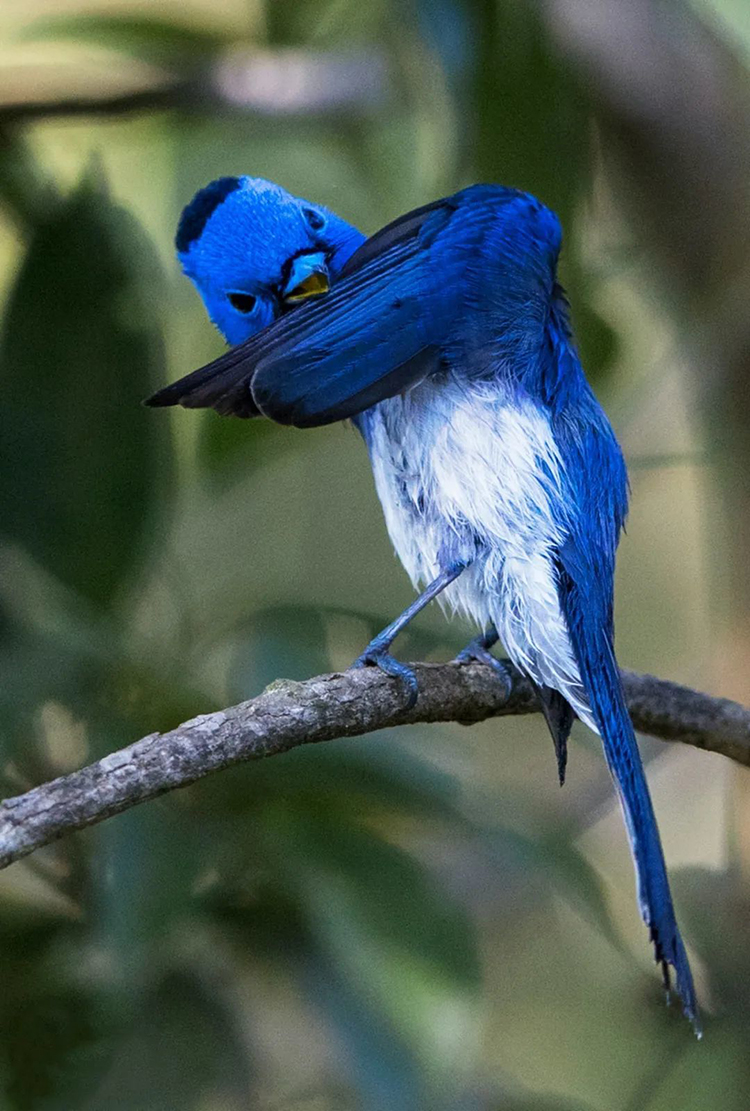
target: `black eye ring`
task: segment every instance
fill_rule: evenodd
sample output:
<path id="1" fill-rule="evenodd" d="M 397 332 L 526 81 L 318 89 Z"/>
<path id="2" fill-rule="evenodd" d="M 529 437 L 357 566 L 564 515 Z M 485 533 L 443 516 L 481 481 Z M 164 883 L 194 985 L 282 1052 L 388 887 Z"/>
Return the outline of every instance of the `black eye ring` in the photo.
<path id="1" fill-rule="evenodd" d="M 256 305 L 257 299 L 254 295 L 241 292 L 233 292 L 228 294 L 228 299 L 233 307 L 238 311 L 244 314 L 248 314 L 252 312 Z"/>

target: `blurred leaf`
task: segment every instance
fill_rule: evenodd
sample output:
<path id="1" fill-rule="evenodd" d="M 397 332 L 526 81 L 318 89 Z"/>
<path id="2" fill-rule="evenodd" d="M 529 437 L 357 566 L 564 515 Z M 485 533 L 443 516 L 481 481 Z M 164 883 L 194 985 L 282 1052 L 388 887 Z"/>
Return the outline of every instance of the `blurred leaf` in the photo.
<path id="1" fill-rule="evenodd" d="M 295 971 L 311 1002 L 324 1013 L 346 1047 L 351 1070 L 367 1107 L 395 1106 L 414 1109 L 443 1106 L 436 1099 L 423 1099 L 425 1085 L 445 1084 L 472 1054 L 474 1025 L 473 1002 L 479 979 L 474 927 L 463 906 L 433 881 L 416 860 L 366 826 L 367 807 L 353 798 L 352 813 L 333 807 L 323 795 L 317 801 L 271 796 L 251 835 L 254 864 L 249 885 L 237 888 L 232 899 L 214 890 L 206 902 L 213 916 L 241 927 L 251 949 Z M 265 881 L 258 882 L 258 872 L 265 872 Z"/>
<path id="2" fill-rule="evenodd" d="M 17 134 L 0 127 L 0 203 L 24 233 L 32 231 L 35 226 L 49 217 L 58 199 L 55 185 L 42 169 L 25 140 Z"/>
<path id="3" fill-rule="evenodd" d="M 340 963 L 328 955 L 317 953 L 308 959 L 305 971 L 304 984 L 309 997 L 334 1028 L 346 1051 L 346 1067 L 359 1095 L 358 1107 L 365 1111 L 380 1111 L 384 1108 L 397 1108 L 401 1111 L 419 1111 L 426 1106 L 437 1111 L 440 1103 L 427 1097 L 424 1074 L 409 1045 L 397 1031 L 388 1015 L 363 994 L 360 984 L 342 973 Z"/>
<path id="4" fill-rule="evenodd" d="M 280 426 L 263 419 L 243 420 L 228 418 L 219 418 L 211 411 L 201 422 L 198 449 L 199 459 L 209 479 L 220 486 L 244 479 L 254 468 L 267 465 L 285 453 L 302 447 L 302 441 L 296 430 Z"/>
<path id="5" fill-rule="evenodd" d="M 317 814 L 322 809 L 347 832 L 350 821 L 368 819 L 377 822 L 396 817 L 419 817 L 447 823 L 452 828 L 471 834 L 472 830 L 458 808 L 460 790 L 455 778 L 412 754 L 407 747 L 397 742 L 395 731 L 384 731 L 377 735 L 296 749 L 288 754 L 226 771 L 219 777 L 210 777 L 191 788 L 191 801 L 201 819 L 202 828 L 208 831 L 218 819 L 233 841 L 239 858 L 246 866 L 249 859 L 259 865 L 258 840 L 269 808 L 271 826 L 275 820 L 273 811 L 280 807 L 295 813 Z"/>
<path id="6" fill-rule="evenodd" d="M 559 57 L 548 37 L 543 6 L 517 3 L 513 0 L 468 0 L 480 28 L 474 103 L 476 122 L 475 169 L 480 180 L 494 181 L 532 192 L 559 214 L 565 235 L 561 267 L 561 279 L 571 295 L 576 336 L 584 366 L 594 379 L 601 378 L 616 352 L 615 334 L 591 305 L 589 284 L 575 250 L 574 221 L 591 179 L 591 112 L 588 98 L 577 73 Z"/>
<path id="7" fill-rule="evenodd" d="M 587 281 L 577 275 L 575 263 L 567 269 L 572 270 L 571 280 L 577 289 L 576 302 L 571 307 L 571 315 L 576 342 L 580 357 L 587 376 L 595 388 L 606 381 L 610 370 L 614 367 L 620 346 L 617 333 L 596 311 L 587 297 L 589 290 Z"/>
<path id="8" fill-rule="evenodd" d="M 538 898 L 540 890 L 545 901 L 555 894 L 591 924 L 625 959 L 630 960 L 627 950 L 612 920 L 599 876 L 596 871 L 566 836 L 562 836 L 559 829 L 542 829 L 538 837 L 529 837 L 509 825 L 493 825 L 482 831 L 480 844 L 483 852 L 489 854 L 498 870 L 509 911 L 514 912 L 515 902 L 511 892 L 515 885 Z"/>
<path id="9" fill-rule="evenodd" d="M 245 1037 L 220 980 L 205 980 L 190 972 L 175 971 L 168 974 L 149 992 L 144 995 L 141 1008 L 130 1027 L 119 1040 L 107 1075 L 86 1107 L 90 1111 L 183 1111 L 210 1107 L 244 1108 L 256 1105 L 253 1093 L 253 1071 Z M 66 1111 L 70 1104 L 58 1104 L 60 1111 Z"/>
<path id="10" fill-rule="evenodd" d="M 0 996 L 0 1053 L 6 1078 L 4 1091 L 14 1111 L 36 1111 L 40 1108 L 74 1107 L 99 1076 L 106 1062 L 107 1046 L 92 984 L 84 985 L 70 975 L 69 959 L 73 951 L 80 957 L 84 933 L 79 924 L 72 926 L 67 919 L 30 925 L 27 921 L 23 930 L 8 929 L 4 922 L 0 938 L 0 975 L 3 987 Z"/>
<path id="11" fill-rule="evenodd" d="M 609 942 L 615 950 L 629 959 L 627 948 L 612 921 L 600 876 L 594 868 L 569 840 L 560 837 L 558 833 L 551 836 L 544 836 L 537 842 L 527 842 L 523 851 L 539 875 L 547 877 L 558 895 L 580 912 Z"/>
<path id="12" fill-rule="evenodd" d="M 9 1078 L 7 1091 L 17 1111 L 33 1111 L 40 1107 L 71 1107 L 97 1083 L 106 1064 L 107 1048 L 101 1041 L 101 1031 L 96 1022 L 96 1014 L 86 993 L 72 989 L 58 992 L 51 991 L 37 998 L 24 998 L 18 1009 L 9 1013 L 7 1027 L 1 1034 L 7 1050 Z"/>
<path id="13" fill-rule="evenodd" d="M 328 621 L 333 618 L 350 618 L 362 623 L 362 650 L 370 639 L 388 625 L 393 618 L 384 614 L 378 615 L 346 607 L 293 605 L 281 604 L 257 611 L 249 621 L 235 627 L 229 639 L 236 642 L 229 674 L 229 698 L 238 700 L 255 696 L 269 684 L 280 677 L 302 680 L 332 670 L 328 646 Z M 454 644 L 448 625 L 436 633 L 412 623 L 398 638 L 399 656 L 406 660 L 421 660 L 440 647 L 447 656 L 464 644 L 459 631 L 453 630 Z"/>
<path id="14" fill-rule="evenodd" d="M 474 997 L 480 983 L 475 929 L 466 909 L 433 881 L 419 863 L 402 850 L 357 825 L 336 831 L 319 818 L 296 832 L 295 845 L 284 844 L 294 857 L 302 849 L 297 872 L 311 929 L 331 966 L 335 967 L 340 991 L 336 993 L 334 976 L 329 976 L 329 1009 L 338 1006 L 346 1038 L 359 1044 L 359 1061 L 369 1057 L 369 1071 L 376 1067 L 389 1081 L 398 1078 L 402 1094 L 407 1084 L 414 1089 L 415 1074 L 430 1093 L 451 1082 L 474 1056 Z M 438 1106 L 437 1100 L 404 1097 L 404 1106 Z M 359 1000 L 359 1036 L 352 1015 L 355 995 Z"/>
<path id="15" fill-rule="evenodd" d="M 445 73 L 462 93 L 466 92 L 467 79 L 473 66 L 477 47 L 477 27 L 472 25 L 468 5 L 459 0 L 417 0 L 417 14 L 420 30 L 428 47 L 439 59 Z"/>
<path id="16" fill-rule="evenodd" d="M 697 867 L 676 869 L 672 877 L 688 940 L 696 949 L 707 970 L 712 993 L 722 1008 L 744 1012 L 750 1007 L 750 896 L 742 882 L 740 869 L 730 867 L 725 871 Z"/>
<path id="17" fill-rule="evenodd" d="M 372 0 L 365 6 L 342 2 L 338 0 L 296 0 L 296 3 L 268 3 L 265 8 L 269 41 L 275 45 L 293 45 L 326 42 L 351 44 L 374 37 L 389 18 L 390 13 L 389 4 L 383 0 Z"/>
<path id="18" fill-rule="evenodd" d="M 475 932 L 464 908 L 448 896 L 405 851 L 382 840 L 378 834 L 354 821 L 346 825 L 325 809 L 307 813 L 278 808 L 271 834 L 279 847 L 283 870 L 301 890 L 314 932 L 364 992 L 401 1022 L 405 1031 L 416 1022 L 420 1009 L 435 1002 L 443 995 L 463 994 L 479 984 Z"/>
<path id="19" fill-rule="evenodd" d="M 134 989 L 138 988 L 143 966 L 191 906 L 192 887 L 200 866 L 202 835 L 179 800 L 170 799 L 133 808 L 91 829 L 86 836 L 92 863 L 91 917 L 98 939 L 116 956 L 120 969 Z"/>
<path id="20" fill-rule="evenodd" d="M 101 649 L 102 629 L 85 648 L 61 637 L 17 632 L 0 645 L 0 667 L 5 681 L 0 687 L 0 755 L 13 761 L 14 768 L 31 782 L 40 782 L 61 772 L 48 763 L 39 729 L 40 710 L 51 702 L 56 703 L 82 725 L 85 738 L 85 755 L 74 763 L 95 760 L 149 732 L 168 729 L 205 709 L 205 699 L 185 685 L 180 676 L 162 675 L 148 662 L 134 663 L 125 656 L 114 632 L 106 649 Z"/>
<path id="21" fill-rule="evenodd" d="M 320 609 L 312 606 L 289 606 L 279 605 L 257 612 L 248 624 L 239 630 L 239 642 L 234 654 L 229 678 L 231 697 L 240 699 L 254 697 L 269 684 L 281 677 L 302 680 L 329 670 L 330 666 L 323 615 Z"/>
<path id="22" fill-rule="evenodd" d="M 482 1105 L 482 1111 L 586 1111 L 588 1104 L 575 1103 L 565 1100 L 560 1100 L 538 1095 L 528 1094 L 526 1095 L 510 1095 L 501 1097 L 496 1101 L 490 1101 Z"/>
<path id="23" fill-rule="evenodd" d="M 682 1051 L 676 1061 L 665 1061 L 667 1077 L 645 1097 L 627 1106 L 626 1111 L 704 1111 L 715 1108 L 725 1111 L 746 1111 L 748 1089 L 750 1085 L 750 1064 L 747 1051 L 747 1009 L 736 1013 L 734 1022 L 713 1022 L 707 1025 L 704 1038 L 700 1043 L 693 1039 Z"/>
<path id="24" fill-rule="evenodd" d="M 53 39 L 71 39 L 119 51 L 151 63 L 183 66 L 185 63 L 206 61 L 214 53 L 227 46 L 234 40 L 234 36 L 209 27 L 190 26 L 175 21 L 114 14 L 102 15 L 68 15 L 36 20 L 26 30 L 24 37 L 40 40 Z"/>
<path id="25" fill-rule="evenodd" d="M 476 130 L 476 168 L 480 180 L 495 181 L 533 192 L 558 212 L 566 228 L 569 224 L 589 174 L 590 122 L 587 100 L 574 72 L 560 60 L 548 42 L 542 9 L 534 5 L 519 5 L 513 0 L 468 0 L 481 29 L 475 89 Z"/>
<path id="26" fill-rule="evenodd" d="M 164 293 L 151 244 L 132 216 L 113 204 L 90 176 L 48 221 L 38 227 L 11 295 L 0 345 L 3 397 L 0 413 L 0 527 L 6 535 L 21 542 L 46 569 L 94 603 L 107 605 L 140 554 L 154 501 L 171 470 L 166 451 L 167 428 L 141 408 L 140 402 L 164 376 L 159 314 Z"/>
<path id="27" fill-rule="evenodd" d="M 25 970 L 16 951 L 17 976 L 3 976 L 4 996 L 0 1009 L 0 1035 L 6 1075 L 5 1089 L 14 1111 L 66 1111 L 73 1107 L 84 1107 L 89 1111 L 183 1111 L 204 1106 L 205 1097 L 232 1099 L 231 1107 L 245 1107 L 252 1091 L 252 1069 L 246 1045 L 223 984 L 217 978 L 177 969 L 160 974 L 158 964 L 152 970 L 152 986 L 142 993 L 134 1008 L 117 987 L 117 975 L 123 971 L 111 965 L 112 955 L 106 948 L 93 950 L 80 930 L 77 951 L 89 964 L 88 972 L 73 965 L 74 947 L 55 943 L 41 950 L 26 950 Z M 37 966 L 31 975 L 27 965 L 32 953 Z M 4 972 L 10 971 L 7 958 L 2 962 Z"/>

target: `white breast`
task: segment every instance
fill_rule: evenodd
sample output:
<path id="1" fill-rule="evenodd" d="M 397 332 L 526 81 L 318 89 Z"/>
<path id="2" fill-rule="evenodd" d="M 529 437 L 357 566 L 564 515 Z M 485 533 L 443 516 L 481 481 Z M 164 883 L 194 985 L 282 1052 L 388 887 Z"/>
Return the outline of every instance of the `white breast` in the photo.
<path id="1" fill-rule="evenodd" d="M 383 402 L 371 411 L 368 440 L 375 480 L 392 542 L 415 586 L 432 581 L 446 561 L 445 552 L 468 559 L 479 549 L 480 556 L 442 595 L 445 604 L 465 614 L 480 628 L 494 622 L 510 658 L 536 682 L 560 690 L 584 720 L 592 723 L 559 603 L 552 554 L 564 539 L 551 503 L 563 496 L 562 465 L 546 412 L 527 398 L 520 401 L 496 384 L 476 386 L 450 380 L 440 384 L 423 383 L 406 394 Z"/>

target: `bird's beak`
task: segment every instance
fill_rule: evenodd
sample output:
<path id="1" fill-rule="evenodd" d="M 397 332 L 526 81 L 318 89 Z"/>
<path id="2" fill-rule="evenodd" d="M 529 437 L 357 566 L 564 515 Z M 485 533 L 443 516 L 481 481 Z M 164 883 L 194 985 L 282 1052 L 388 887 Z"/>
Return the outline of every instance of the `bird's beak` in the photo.
<path id="1" fill-rule="evenodd" d="M 299 255 L 292 262 L 287 283 L 283 291 L 283 299 L 286 304 L 293 304 L 326 293 L 329 289 L 329 276 L 325 254 L 320 252 Z"/>

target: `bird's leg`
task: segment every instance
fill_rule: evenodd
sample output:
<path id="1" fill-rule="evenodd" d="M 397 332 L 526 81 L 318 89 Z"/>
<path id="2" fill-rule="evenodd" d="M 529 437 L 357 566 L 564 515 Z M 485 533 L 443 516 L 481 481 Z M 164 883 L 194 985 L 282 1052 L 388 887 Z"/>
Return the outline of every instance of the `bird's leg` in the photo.
<path id="1" fill-rule="evenodd" d="M 494 625 L 490 625 L 484 632 L 473 639 L 455 658 L 456 662 L 461 663 L 476 661 L 483 663 L 492 668 L 505 683 L 508 696 L 511 688 L 511 681 L 507 661 L 496 659 L 489 650 L 497 643 L 499 636 Z"/>
<path id="2" fill-rule="evenodd" d="M 444 569 L 414 602 L 398 617 L 373 639 L 352 666 L 357 668 L 372 665 L 378 667 L 387 674 L 400 679 L 407 689 L 409 694 L 407 708 L 411 708 L 416 702 L 418 695 L 418 682 L 413 670 L 393 657 L 389 651 L 391 644 L 410 621 L 453 581 L 460 575 L 467 565 L 466 562 L 457 562 Z"/>

